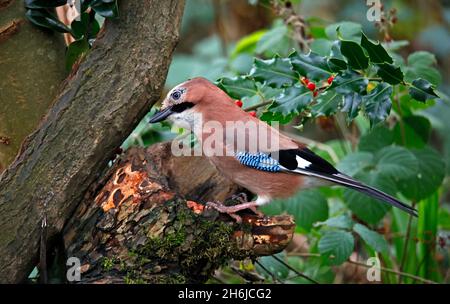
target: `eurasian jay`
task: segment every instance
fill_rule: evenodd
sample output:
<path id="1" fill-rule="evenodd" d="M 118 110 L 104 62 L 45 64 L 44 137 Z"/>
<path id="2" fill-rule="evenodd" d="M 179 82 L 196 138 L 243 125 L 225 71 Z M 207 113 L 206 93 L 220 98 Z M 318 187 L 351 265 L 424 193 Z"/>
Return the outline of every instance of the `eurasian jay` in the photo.
<path id="1" fill-rule="evenodd" d="M 178 126 L 189 129 L 194 133 L 200 144 L 204 153 L 220 172 L 237 184 L 257 195 L 257 200 L 232 206 L 228 206 L 215 202 L 208 202 L 207 206 L 235 217 L 236 212 L 245 209 L 250 209 L 256 212 L 256 207 L 268 203 L 274 199 L 287 198 L 294 195 L 300 190 L 316 186 L 332 184 L 341 185 L 366 194 L 372 197 L 390 204 L 417 217 L 417 211 L 413 208 L 390 195 L 372 187 L 364 184 L 340 172 L 327 161 L 317 155 L 302 144 L 281 133 L 266 123 L 250 115 L 242 109 L 222 90 L 204 78 L 195 78 L 179 85 L 172 89 L 164 100 L 160 111 L 153 116 L 149 122 L 154 123 L 162 121 L 166 119 Z M 222 126 L 223 134 L 213 143 L 205 144 L 212 132 L 212 128 L 206 125 L 210 122 L 215 122 L 215 126 Z M 255 138 L 277 143 L 269 147 L 265 147 L 250 145 L 250 141 Z M 238 127 L 229 132 L 229 122 L 253 123 L 257 128 Z M 236 138 L 244 138 L 244 144 L 236 143 Z"/>

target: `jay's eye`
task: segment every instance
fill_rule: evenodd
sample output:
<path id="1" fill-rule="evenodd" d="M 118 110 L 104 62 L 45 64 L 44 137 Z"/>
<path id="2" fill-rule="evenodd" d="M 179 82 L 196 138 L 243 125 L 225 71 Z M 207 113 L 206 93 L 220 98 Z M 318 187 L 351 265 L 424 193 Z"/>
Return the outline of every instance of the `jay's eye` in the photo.
<path id="1" fill-rule="evenodd" d="M 171 98 L 174 100 L 178 100 L 181 96 L 181 92 L 179 91 L 175 91 L 171 94 Z"/>

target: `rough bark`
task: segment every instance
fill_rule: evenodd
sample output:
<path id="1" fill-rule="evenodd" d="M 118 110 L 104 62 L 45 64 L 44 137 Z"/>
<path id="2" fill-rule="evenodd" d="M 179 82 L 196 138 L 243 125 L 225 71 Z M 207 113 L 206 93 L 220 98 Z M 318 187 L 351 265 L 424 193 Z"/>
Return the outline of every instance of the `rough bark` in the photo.
<path id="1" fill-rule="evenodd" d="M 232 259 L 241 259 L 273 254 L 284 249 L 292 238 L 295 227 L 291 216 L 259 217 L 251 212 L 242 214 L 243 224 L 237 224 L 229 217 L 204 208 L 198 201 L 205 202 L 212 199 L 224 199 L 239 191 L 238 187 L 220 175 L 204 157 L 174 157 L 170 152 L 170 144 L 159 144 L 147 149 L 131 149 L 115 163 L 104 186 L 91 197 L 87 197 L 79 207 L 64 230 L 64 246 L 67 257 L 78 257 L 81 262 L 81 283 L 197 283 L 206 281 L 217 268 Z M 197 202 L 185 199 L 192 196 L 197 197 Z"/>
<path id="2" fill-rule="evenodd" d="M 15 158 L 25 137 L 35 130 L 41 120 L 51 105 L 52 101 L 56 95 L 61 82 L 67 74 L 64 67 L 65 47 L 61 34 L 42 30 L 33 25 L 25 19 L 25 9 L 23 0 L 0 0 L 0 172 L 4 170 Z"/>
<path id="3" fill-rule="evenodd" d="M 23 281 L 36 263 L 39 245 L 40 225 L 45 213 L 47 219 L 49 239 L 60 231 L 91 185 L 101 174 L 115 150 L 152 105 L 160 98 L 172 53 L 178 38 L 178 32 L 185 1 L 124 0 L 119 2 L 120 17 L 116 20 L 107 20 L 105 26 L 91 50 L 63 88 L 40 127 L 27 139 L 15 161 L 0 177 L 0 282 L 10 283 Z"/>

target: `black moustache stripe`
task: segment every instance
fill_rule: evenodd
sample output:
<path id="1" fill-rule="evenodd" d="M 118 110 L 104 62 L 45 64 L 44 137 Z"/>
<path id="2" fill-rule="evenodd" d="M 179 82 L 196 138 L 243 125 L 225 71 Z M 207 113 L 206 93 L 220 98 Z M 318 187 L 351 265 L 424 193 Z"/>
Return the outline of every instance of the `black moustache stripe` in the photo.
<path id="1" fill-rule="evenodd" d="M 176 104 L 171 107 L 171 111 L 176 113 L 180 113 L 186 110 L 187 109 L 191 108 L 195 105 L 193 103 L 189 102 L 181 102 L 183 103 Z"/>

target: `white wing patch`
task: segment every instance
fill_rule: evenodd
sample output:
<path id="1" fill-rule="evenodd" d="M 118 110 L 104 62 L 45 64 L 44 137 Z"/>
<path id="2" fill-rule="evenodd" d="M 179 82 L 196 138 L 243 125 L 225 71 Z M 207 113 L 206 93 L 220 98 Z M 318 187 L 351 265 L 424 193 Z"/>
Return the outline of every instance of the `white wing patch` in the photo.
<path id="1" fill-rule="evenodd" d="M 298 166 L 299 169 L 305 169 L 311 165 L 311 162 L 308 161 L 304 159 L 299 156 L 296 156 L 296 159 Z"/>

